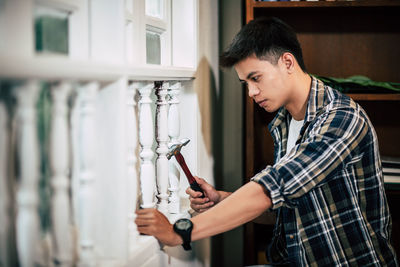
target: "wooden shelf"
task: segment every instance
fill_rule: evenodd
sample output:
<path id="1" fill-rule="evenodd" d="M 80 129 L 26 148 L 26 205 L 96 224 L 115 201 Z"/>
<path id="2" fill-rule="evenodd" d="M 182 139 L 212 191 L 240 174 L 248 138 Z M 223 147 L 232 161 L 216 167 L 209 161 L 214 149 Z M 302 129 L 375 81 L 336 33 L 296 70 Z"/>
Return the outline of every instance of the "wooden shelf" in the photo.
<path id="1" fill-rule="evenodd" d="M 354 100 L 359 101 L 399 101 L 400 99 L 400 94 L 370 94 L 354 93 L 352 94 L 346 94 L 349 96 Z"/>
<path id="2" fill-rule="evenodd" d="M 272 8 L 299 8 L 322 7 L 371 7 L 400 6 L 400 1 L 396 0 L 358 0 L 356 1 L 288 1 L 278 2 L 280 1 L 275 2 L 263 1 L 252 1 L 251 5 L 256 8 L 261 7 L 261 8 L 265 7 Z"/>

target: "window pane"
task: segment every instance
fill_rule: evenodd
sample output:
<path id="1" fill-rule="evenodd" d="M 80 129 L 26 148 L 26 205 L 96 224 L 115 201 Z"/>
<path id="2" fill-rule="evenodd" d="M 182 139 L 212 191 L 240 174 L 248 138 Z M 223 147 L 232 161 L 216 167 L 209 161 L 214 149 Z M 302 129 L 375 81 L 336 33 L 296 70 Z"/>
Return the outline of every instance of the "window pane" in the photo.
<path id="1" fill-rule="evenodd" d="M 52 53 L 63 54 L 68 55 L 68 12 L 60 11 L 48 8 L 38 7 L 35 11 L 35 47 L 37 52 L 45 53 L 47 52 Z"/>
<path id="2" fill-rule="evenodd" d="M 165 0 L 146 0 L 146 15 L 159 18 L 163 18 L 162 7 L 163 9 L 163 1 Z"/>
<path id="3" fill-rule="evenodd" d="M 147 60 L 146 60 L 148 64 L 161 64 L 161 38 L 160 34 L 149 31 L 147 31 L 146 34 L 146 56 Z"/>

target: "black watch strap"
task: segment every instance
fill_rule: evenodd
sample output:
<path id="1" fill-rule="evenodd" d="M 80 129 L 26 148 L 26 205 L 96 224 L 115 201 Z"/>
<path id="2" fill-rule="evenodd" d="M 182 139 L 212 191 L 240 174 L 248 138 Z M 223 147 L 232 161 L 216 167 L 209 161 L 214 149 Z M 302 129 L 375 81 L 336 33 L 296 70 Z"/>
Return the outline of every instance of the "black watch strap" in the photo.
<path id="1" fill-rule="evenodd" d="M 189 242 L 185 242 L 184 240 L 184 243 L 182 245 L 184 249 L 184 250 L 189 251 L 187 250 L 191 250 L 190 240 Z"/>
<path id="2" fill-rule="evenodd" d="M 183 245 L 184 250 L 191 250 L 191 244 L 190 246 L 191 240 L 191 234 L 193 227 L 193 226 L 192 222 L 188 219 L 179 219 L 174 223 L 173 228 L 176 233 L 180 235 L 183 241 L 182 247 Z"/>

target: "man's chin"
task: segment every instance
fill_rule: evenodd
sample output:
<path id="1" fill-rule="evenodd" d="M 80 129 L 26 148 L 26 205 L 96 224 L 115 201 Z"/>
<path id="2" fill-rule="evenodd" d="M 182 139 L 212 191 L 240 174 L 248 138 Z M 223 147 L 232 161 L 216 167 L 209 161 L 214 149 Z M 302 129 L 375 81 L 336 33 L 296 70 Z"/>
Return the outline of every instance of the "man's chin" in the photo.
<path id="1" fill-rule="evenodd" d="M 278 110 L 279 109 L 274 107 L 268 106 L 264 106 L 263 109 L 269 113 L 272 113 Z"/>

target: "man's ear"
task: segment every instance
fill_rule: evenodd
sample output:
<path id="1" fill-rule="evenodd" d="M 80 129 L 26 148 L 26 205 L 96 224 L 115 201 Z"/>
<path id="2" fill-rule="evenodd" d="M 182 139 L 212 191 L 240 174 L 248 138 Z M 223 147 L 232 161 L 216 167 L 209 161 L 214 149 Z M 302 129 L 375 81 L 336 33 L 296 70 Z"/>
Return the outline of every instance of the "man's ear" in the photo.
<path id="1" fill-rule="evenodd" d="M 281 58 L 283 62 L 284 65 L 289 73 L 292 73 L 294 70 L 295 62 L 296 62 L 294 57 L 293 54 L 289 53 L 290 52 L 286 52 L 282 54 Z"/>

